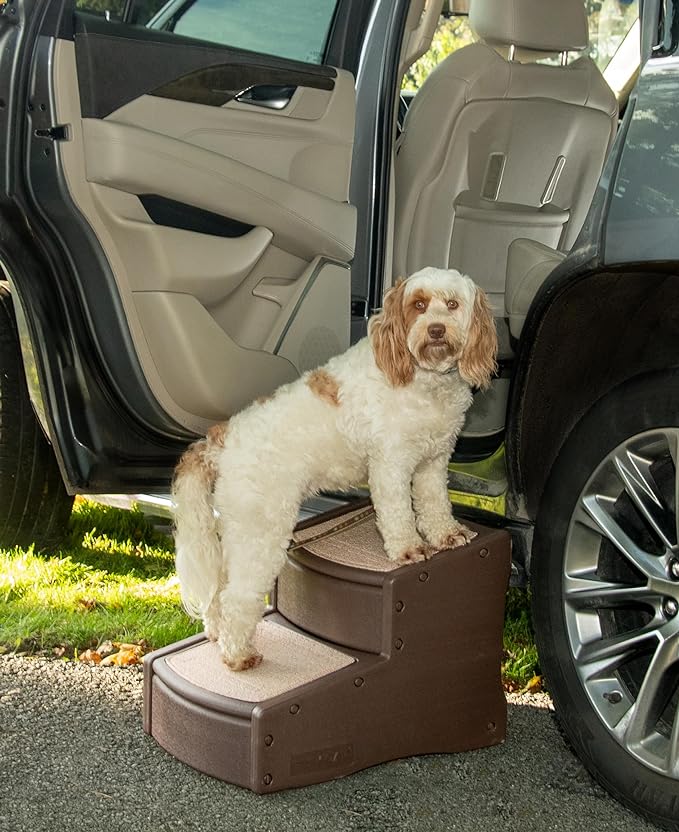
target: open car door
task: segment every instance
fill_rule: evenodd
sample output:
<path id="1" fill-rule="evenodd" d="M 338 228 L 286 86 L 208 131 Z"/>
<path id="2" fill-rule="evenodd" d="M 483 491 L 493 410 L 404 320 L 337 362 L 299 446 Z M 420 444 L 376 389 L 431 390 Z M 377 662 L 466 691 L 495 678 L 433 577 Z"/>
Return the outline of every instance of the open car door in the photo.
<path id="1" fill-rule="evenodd" d="M 0 37 L 14 66 L 0 66 L 0 76 L 11 81 L 6 93 L 4 221 L 26 246 L 30 235 L 37 261 L 32 265 L 8 264 L 9 252 L 2 254 L 35 356 L 42 389 L 55 398 L 47 409 L 47 427 L 52 437 L 68 432 L 73 441 L 60 443 L 62 472 L 73 491 L 167 482 L 167 462 L 190 437 L 348 347 L 356 210 L 348 201 L 355 114 L 353 75 L 324 63 L 337 13 L 335 0 L 322 0 L 310 10 L 302 0 L 283 3 L 172 0 L 157 11 L 128 6 L 121 20 L 54 0 L 39 8 L 12 0 L 20 27 L 0 22 Z M 46 307 L 55 326 L 44 324 Z"/>

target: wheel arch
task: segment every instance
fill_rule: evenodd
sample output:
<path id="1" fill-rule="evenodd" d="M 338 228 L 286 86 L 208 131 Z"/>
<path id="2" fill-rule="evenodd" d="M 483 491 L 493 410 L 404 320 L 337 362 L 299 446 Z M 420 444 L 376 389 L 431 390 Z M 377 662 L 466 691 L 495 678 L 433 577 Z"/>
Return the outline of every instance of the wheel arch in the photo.
<path id="1" fill-rule="evenodd" d="M 511 392 L 507 426 L 507 459 L 509 482 L 510 511 L 516 516 L 534 520 L 548 475 L 565 439 L 584 413 L 603 395 L 626 380 L 645 373 L 679 367 L 679 268 L 674 263 L 589 269 L 565 280 L 549 281 L 536 298 L 524 328 Z"/>

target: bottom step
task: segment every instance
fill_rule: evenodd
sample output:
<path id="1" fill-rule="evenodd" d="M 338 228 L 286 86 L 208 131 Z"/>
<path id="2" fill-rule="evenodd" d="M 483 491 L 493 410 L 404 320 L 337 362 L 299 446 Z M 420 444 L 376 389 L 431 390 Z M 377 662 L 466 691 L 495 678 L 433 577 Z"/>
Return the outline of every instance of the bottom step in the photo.
<path id="1" fill-rule="evenodd" d="M 500 678 L 504 597 L 510 570 L 510 545 L 507 533 L 476 527 L 480 534 L 470 545 L 435 555 L 430 561 L 379 571 L 325 559 L 307 550 L 296 551 L 278 600 L 287 617 L 273 611 L 258 627 L 256 642 L 265 659 L 258 668 L 235 674 L 221 662 L 217 647 L 199 635 L 155 652 L 145 658 L 144 727 L 171 755 L 206 773 L 261 793 L 326 781 L 381 762 L 415 754 L 462 751 L 500 743 L 505 739 L 506 705 Z M 326 618 L 301 602 L 326 589 L 320 580 L 336 588 L 345 616 L 357 616 L 377 603 L 382 611 L 374 639 L 368 638 L 360 650 L 355 646 L 358 632 L 332 623 L 332 642 Z M 373 530 L 366 527 L 366 538 L 374 539 Z M 341 534 L 332 541 L 336 548 L 341 542 Z"/>

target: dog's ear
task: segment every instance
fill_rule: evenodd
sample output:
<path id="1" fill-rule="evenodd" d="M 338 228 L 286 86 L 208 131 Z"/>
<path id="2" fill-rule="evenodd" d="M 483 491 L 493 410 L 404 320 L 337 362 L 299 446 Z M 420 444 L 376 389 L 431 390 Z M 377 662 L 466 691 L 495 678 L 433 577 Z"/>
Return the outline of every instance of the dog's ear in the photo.
<path id="1" fill-rule="evenodd" d="M 471 385 L 486 390 L 490 385 L 491 377 L 497 368 L 496 360 L 498 345 L 495 323 L 487 297 L 484 291 L 477 287 L 475 297 L 469 329 L 464 349 L 458 363 L 458 370 L 462 378 Z"/>
<path id="2" fill-rule="evenodd" d="M 369 323 L 369 334 L 376 363 L 378 367 L 387 377 L 394 387 L 407 385 L 412 379 L 414 374 L 413 361 L 407 345 L 407 332 L 403 306 L 405 280 L 401 279 L 384 295 L 383 308 L 380 313 L 372 317 Z"/>

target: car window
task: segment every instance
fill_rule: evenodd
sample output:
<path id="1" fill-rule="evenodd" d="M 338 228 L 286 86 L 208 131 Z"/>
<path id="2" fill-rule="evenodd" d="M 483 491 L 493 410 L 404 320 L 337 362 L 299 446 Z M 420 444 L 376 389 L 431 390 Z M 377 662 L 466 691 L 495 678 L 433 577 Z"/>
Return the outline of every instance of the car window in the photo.
<path id="1" fill-rule="evenodd" d="M 616 94 L 623 90 L 639 66 L 639 0 L 585 0 L 585 6 L 588 17 L 590 42 L 588 54 L 596 62 Z M 473 42 L 475 38 L 466 16 L 442 17 L 434 36 L 430 50 L 410 67 L 403 80 L 402 90 L 406 92 L 415 92 L 437 64 L 454 51 Z M 557 63 L 559 58 L 546 58 L 543 63 Z M 572 53 L 572 59 L 576 59 L 579 53 Z"/>
<path id="2" fill-rule="evenodd" d="M 315 0 L 311 4 L 306 0 L 286 0 L 282 3 L 273 3 L 269 0 L 169 0 L 148 23 L 147 27 L 163 29 L 177 34 L 267 54 L 318 64 L 322 62 L 326 44 L 336 5 L 336 0 Z"/>
<path id="3" fill-rule="evenodd" d="M 436 30 L 429 50 L 409 68 L 403 79 L 402 90 L 408 92 L 415 92 L 421 85 L 438 63 L 445 59 L 451 53 L 473 42 L 475 38 L 466 16 L 442 17 Z"/>
<path id="4" fill-rule="evenodd" d="M 588 11 L 590 47 L 589 54 L 603 72 L 620 47 L 627 34 L 632 28 L 639 15 L 639 0 L 589 0 L 586 4 Z"/>
<path id="5" fill-rule="evenodd" d="M 317 64 L 322 63 L 330 29 L 338 0 L 287 0 L 276 2 L 267 0 L 143 0 L 76 0 L 77 9 L 104 15 L 109 18 L 158 29 L 193 38 L 266 54 Z"/>

